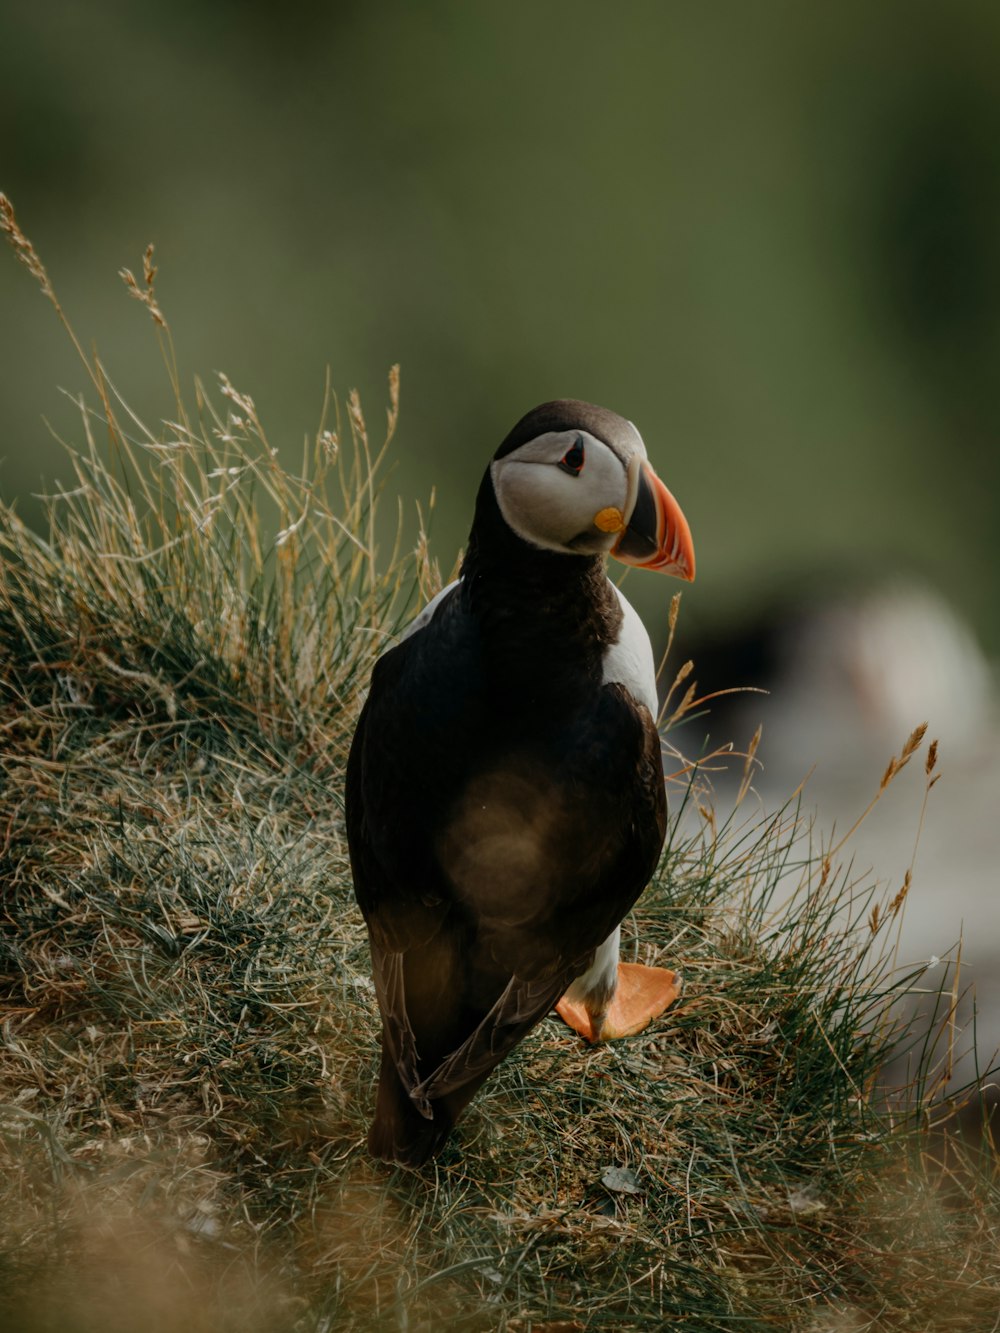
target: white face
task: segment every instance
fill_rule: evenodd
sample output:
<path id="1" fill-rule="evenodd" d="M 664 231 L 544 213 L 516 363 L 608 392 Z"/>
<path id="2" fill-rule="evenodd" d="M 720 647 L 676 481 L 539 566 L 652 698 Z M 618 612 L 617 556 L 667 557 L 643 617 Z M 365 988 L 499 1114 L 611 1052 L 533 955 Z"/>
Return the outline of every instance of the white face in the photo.
<path id="1" fill-rule="evenodd" d="M 630 516 L 638 484 L 638 463 L 647 456 L 640 435 L 635 431 L 634 454 L 627 465 L 607 444 L 583 430 L 544 433 L 491 464 L 492 481 L 500 510 L 508 525 L 524 540 L 536 546 L 569 554 L 594 554 L 610 551 Z"/>

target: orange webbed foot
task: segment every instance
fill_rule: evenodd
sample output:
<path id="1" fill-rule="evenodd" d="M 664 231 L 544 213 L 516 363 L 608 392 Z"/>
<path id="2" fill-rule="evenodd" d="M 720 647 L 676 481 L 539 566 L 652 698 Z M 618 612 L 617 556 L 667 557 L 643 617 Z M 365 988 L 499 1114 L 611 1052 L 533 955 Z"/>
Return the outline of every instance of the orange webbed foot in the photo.
<path id="1" fill-rule="evenodd" d="M 651 967 L 639 964 L 619 962 L 615 992 L 605 1010 L 596 1012 L 589 1008 L 586 1000 L 571 999 L 565 994 L 556 1006 L 556 1012 L 573 1029 L 592 1043 L 635 1035 L 669 1007 L 681 993 L 682 984 L 680 976 L 670 969 Z"/>

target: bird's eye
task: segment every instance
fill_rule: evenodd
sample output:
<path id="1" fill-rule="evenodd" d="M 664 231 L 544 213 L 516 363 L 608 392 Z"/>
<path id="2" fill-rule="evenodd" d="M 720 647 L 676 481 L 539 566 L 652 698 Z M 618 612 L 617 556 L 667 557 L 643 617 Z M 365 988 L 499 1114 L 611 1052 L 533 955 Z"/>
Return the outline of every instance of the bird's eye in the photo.
<path id="1" fill-rule="evenodd" d="M 583 440 L 579 435 L 573 444 L 560 461 L 558 465 L 561 469 L 574 476 L 578 476 L 583 468 L 585 458 Z"/>

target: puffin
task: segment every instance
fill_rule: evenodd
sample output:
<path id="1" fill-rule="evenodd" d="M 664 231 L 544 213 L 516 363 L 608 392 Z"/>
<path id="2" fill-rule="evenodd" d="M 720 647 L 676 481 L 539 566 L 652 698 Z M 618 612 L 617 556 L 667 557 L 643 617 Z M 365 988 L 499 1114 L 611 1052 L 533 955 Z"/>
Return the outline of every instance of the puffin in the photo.
<path id="1" fill-rule="evenodd" d="M 620 924 L 654 874 L 666 834 L 666 807 L 653 653 L 642 621 L 607 574 L 607 558 L 691 581 L 696 565 L 690 529 L 680 507 L 653 469 L 637 427 L 610 409 L 565 398 L 545 403 L 524 414 L 497 449 L 482 478 L 460 576 L 435 596 L 375 664 L 345 770 L 345 820 L 355 893 L 368 928 L 375 993 L 382 1020 L 380 1073 L 367 1148 L 376 1159 L 417 1167 L 439 1152 L 463 1111 L 497 1065 L 552 1009 L 591 1043 L 632 1035 L 660 1014 L 681 992 L 677 972 L 619 961 Z"/>

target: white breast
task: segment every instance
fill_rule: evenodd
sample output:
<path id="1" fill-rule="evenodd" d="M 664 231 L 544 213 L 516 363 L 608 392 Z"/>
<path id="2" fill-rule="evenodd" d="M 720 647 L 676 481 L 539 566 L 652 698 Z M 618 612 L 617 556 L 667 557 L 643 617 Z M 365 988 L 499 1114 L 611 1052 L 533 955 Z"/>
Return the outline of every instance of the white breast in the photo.
<path id="1" fill-rule="evenodd" d="M 617 587 L 612 584 L 623 611 L 623 619 L 617 640 L 605 650 L 603 665 L 603 680 L 604 684 L 617 683 L 623 685 L 637 701 L 646 705 L 655 720 L 658 710 L 654 660 L 650 640 L 640 617 Z"/>
<path id="2" fill-rule="evenodd" d="M 460 580 L 456 579 L 435 595 L 429 603 L 425 606 L 402 632 L 399 641 L 401 642 L 426 626 L 433 618 L 442 601 L 458 586 Z"/>

